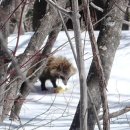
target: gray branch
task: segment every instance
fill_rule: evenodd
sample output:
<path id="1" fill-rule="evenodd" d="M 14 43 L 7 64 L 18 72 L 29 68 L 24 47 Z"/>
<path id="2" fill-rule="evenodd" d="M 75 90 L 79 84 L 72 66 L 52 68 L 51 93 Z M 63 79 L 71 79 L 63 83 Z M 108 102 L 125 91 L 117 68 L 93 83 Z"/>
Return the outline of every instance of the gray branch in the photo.
<path id="1" fill-rule="evenodd" d="M 51 0 L 46 0 L 47 3 L 59 10 L 64 14 L 71 18 L 71 12 L 61 7 L 56 3 Z"/>
<path id="2" fill-rule="evenodd" d="M 90 4 L 91 6 L 99 11 L 103 12 L 103 9 L 100 7 L 96 5 L 92 2 L 90 2 Z"/>
<path id="3" fill-rule="evenodd" d="M 130 111 L 130 107 L 126 107 L 120 110 L 109 114 L 109 119 L 117 117 L 121 115 Z M 100 115 L 99 118 L 99 120 L 102 120 L 103 119 L 103 115 Z"/>

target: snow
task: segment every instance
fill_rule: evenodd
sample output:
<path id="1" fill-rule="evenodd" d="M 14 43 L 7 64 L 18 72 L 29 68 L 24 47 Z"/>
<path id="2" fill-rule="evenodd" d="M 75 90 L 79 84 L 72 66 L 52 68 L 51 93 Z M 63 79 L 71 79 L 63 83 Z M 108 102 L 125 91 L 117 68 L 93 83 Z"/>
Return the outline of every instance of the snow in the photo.
<path id="1" fill-rule="evenodd" d="M 59 94 L 53 93 L 41 92 L 40 87 L 40 82 L 38 81 L 35 85 L 30 94 L 27 98 L 22 108 L 20 115 L 20 121 L 15 121 L 11 122 L 8 118 L 4 121 L 4 123 L 0 125 L 0 130 L 68 130 L 71 124 L 79 99 L 79 90 L 78 73 L 77 75 L 72 76 L 69 81 L 67 86 L 64 86 L 61 81 L 58 81 L 59 86 L 67 87 L 67 91 L 63 93 L 57 93 Z M 109 102 L 110 112 L 113 112 L 121 109 L 127 106 L 130 106 L 130 59 L 130 31 L 122 31 L 121 42 L 116 53 L 108 85 L 108 98 Z M 111 130 L 130 130 L 130 111 L 118 117 L 111 119 Z M 92 57 L 90 42 L 89 43 L 88 35 L 82 32 L 82 38 L 83 42 L 86 41 L 85 47 L 85 58 L 86 72 L 87 74 L 91 63 Z M 67 43 L 65 47 L 60 49 L 55 55 L 62 55 L 66 57 L 76 66 L 74 60 L 71 49 L 69 44 Z M 19 47 L 18 48 L 17 55 L 23 52 L 29 40 L 33 33 L 27 33 L 20 37 Z M 60 32 L 55 44 L 53 51 L 63 44 L 67 41 L 67 39 L 64 32 Z M 9 37 L 9 48 L 13 50 L 17 39 L 15 34 Z M 48 81 L 46 86 L 52 87 L 51 83 Z M 70 31 L 69 33 L 72 39 L 74 33 Z M 98 32 L 95 32 L 96 37 L 98 36 Z M 95 130 L 99 129 L 96 126 Z M 74 44 L 74 39 L 73 42 Z"/>

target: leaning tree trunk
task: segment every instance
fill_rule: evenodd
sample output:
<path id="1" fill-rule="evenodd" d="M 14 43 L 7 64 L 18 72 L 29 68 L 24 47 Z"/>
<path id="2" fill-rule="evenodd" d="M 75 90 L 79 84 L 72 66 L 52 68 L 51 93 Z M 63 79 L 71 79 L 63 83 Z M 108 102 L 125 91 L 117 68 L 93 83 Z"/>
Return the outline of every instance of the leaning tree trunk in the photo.
<path id="1" fill-rule="evenodd" d="M 128 2 L 128 0 L 108 0 L 104 12 L 104 17 L 107 13 L 107 15 L 102 22 L 102 24 L 101 28 L 97 42 L 99 50 L 99 53 L 100 55 L 103 68 L 106 81 L 106 83 L 108 82 L 113 62 L 117 48 L 120 42 L 120 38 L 122 26 L 122 19 L 124 18 L 124 14 L 120 8 L 124 10 L 126 10 L 126 6 L 125 6 Z M 87 81 L 88 89 L 90 90 L 92 98 L 93 98 L 97 111 L 98 112 L 99 112 L 101 104 L 101 99 L 99 87 L 99 80 L 98 75 L 95 64 L 94 60 L 93 60 L 91 65 L 87 79 Z M 88 101 L 89 108 L 88 109 L 88 130 L 94 130 L 95 125 L 96 121 L 95 115 L 90 101 Z M 80 103 L 79 102 L 77 109 L 73 122 L 72 122 L 70 130 L 80 129 L 80 121 L 79 117 L 80 111 L 79 107 Z M 116 1 L 116 5 L 115 3 Z"/>
<path id="2" fill-rule="evenodd" d="M 25 76 L 27 71 L 24 71 L 29 68 L 32 62 L 35 58 L 36 54 L 38 54 L 39 50 L 43 43 L 43 42 L 47 36 L 54 28 L 60 21 L 61 23 L 61 21 L 57 12 L 54 8 L 50 7 L 48 11 L 45 15 L 41 20 L 41 22 L 40 26 L 31 39 L 28 45 L 23 54 L 18 57 L 18 63 L 19 65 L 24 65 L 24 66 L 21 70 L 26 72 L 24 74 Z M 5 98 L 8 99 L 16 99 L 17 97 L 17 93 L 19 90 L 21 86 L 21 83 L 19 81 L 15 81 L 7 88 L 10 88 Z M 14 104 L 14 100 L 7 100 L 4 105 L 3 112 L 2 111 L 3 116 L 2 119 L 4 120 L 8 114 Z M 57 0 L 57 4 L 62 7 L 65 8 L 68 1 L 69 0 Z M 33 56 L 33 58 L 29 60 L 30 57 L 28 56 Z M 25 65 L 23 64 L 27 63 L 27 65 Z M 26 61 L 30 60 L 29 61 L 29 62 Z M 49 24 L 48 22 L 49 20 Z"/>
<path id="3" fill-rule="evenodd" d="M 0 123 L 2 120 L 2 114 L 4 101 L 5 87 L 5 82 L 7 74 L 7 68 L 9 60 L 7 55 L 6 54 L 6 53 L 2 45 L 3 43 L 7 48 L 7 40 L 9 28 L 8 27 L 8 21 L 5 25 L 5 21 L 7 20 L 8 16 L 8 3 L 4 2 L 6 3 L 2 3 L 2 5 L 0 5 Z"/>
<path id="4" fill-rule="evenodd" d="M 47 58 L 50 54 L 51 56 L 51 51 L 58 35 L 62 27 L 62 26 L 61 22 L 59 26 L 59 23 L 56 28 L 54 29 L 56 30 L 51 31 L 51 33 L 49 35 L 48 39 L 40 57 L 37 57 L 31 65 L 32 67 L 28 70 L 27 77 L 28 78 L 30 83 L 32 83 L 32 84 L 36 82 L 38 78 L 41 74 L 46 65 L 47 61 L 46 57 Z M 11 111 L 10 118 L 11 119 L 17 119 L 20 113 L 20 111 L 24 102 L 26 99 L 26 98 L 29 94 L 30 90 L 29 85 L 25 82 L 24 82 L 21 87 L 20 90 L 21 95 L 20 95 L 16 98 L 13 106 Z"/>
<path id="5" fill-rule="evenodd" d="M 7 74 L 7 69 L 8 63 L 5 61 L 7 61 L 6 56 L 6 54 L 1 44 L 3 44 L 7 46 L 6 44 L 7 42 L 6 43 L 2 33 L 0 31 L 0 123 L 2 120 L 2 114 L 4 101 L 5 87 L 5 82 L 4 82 L 6 78 Z"/>

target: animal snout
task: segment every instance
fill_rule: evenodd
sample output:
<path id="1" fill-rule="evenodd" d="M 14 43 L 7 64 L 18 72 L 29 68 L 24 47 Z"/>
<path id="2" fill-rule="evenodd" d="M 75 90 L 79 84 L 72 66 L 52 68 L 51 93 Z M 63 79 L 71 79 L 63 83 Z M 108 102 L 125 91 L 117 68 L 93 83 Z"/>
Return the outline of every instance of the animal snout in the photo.
<path id="1" fill-rule="evenodd" d="M 66 85 L 67 85 L 67 80 L 63 80 L 63 84 Z"/>

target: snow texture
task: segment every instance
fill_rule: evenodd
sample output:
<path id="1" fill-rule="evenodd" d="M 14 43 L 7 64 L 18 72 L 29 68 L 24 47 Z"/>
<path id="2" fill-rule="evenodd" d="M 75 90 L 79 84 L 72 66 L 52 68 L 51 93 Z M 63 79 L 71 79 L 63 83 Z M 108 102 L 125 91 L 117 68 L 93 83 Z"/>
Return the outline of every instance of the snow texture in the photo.
<path id="1" fill-rule="evenodd" d="M 79 99 L 79 90 L 78 73 L 70 79 L 67 86 L 64 86 L 60 80 L 58 81 L 58 85 L 68 89 L 63 93 L 57 93 L 41 92 L 40 87 L 40 82 L 38 81 L 35 85 L 30 94 L 27 98 L 22 108 L 20 115 L 20 121 L 16 121 L 12 122 L 7 118 L 0 126 L 0 130 L 68 130 L 71 124 Z M 111 73 L 108 86 L 108 98 L 109 102 L 110 112 L 113 112 L 121 109 L 127 106 L 130 107 L 130 31 L 123 31 L 121 37 L 121 42 L 116 54 Z M 130 130 L 130 111 L 118 117 L 111 119 L 111 130 Z M 82 33 L 83 44 L 85 40 L 85 57 L 84 57 L 86 65 L 86 73 L 88 73 L 92 58 L 91 48 L 88 36 L 88 34 Z M 71 49 L 69 44 L 67 43 L 65 47 L 60 49 L 55 55 L 61 55 L 67 57 L 76 67 L 74 60 Z M 19 47 L 18 48 L 17 55 L 23 52 L 29 40 L 33 33 L 27 33 L 20 37 Z M 60 33 L 53 49 L 54 50 L 67 41 L 67 37 L 66 37 L 64 32 L 60 32 Z M 15 34 L 9 37 L 9 48 L 12 50 L 14 47 L 17 39 Z M 52 86 L 48 80 L 47 86 L 51 88 Z M 73 32 L 69 32 L 70 36 L 73 37 Z M 98 36 L 98 32 L 95 32 L 96 37 Z M 95 130 L 98 130 L 97 125 Z M 74 39 L 73 42 L 74 45 Z"/>

